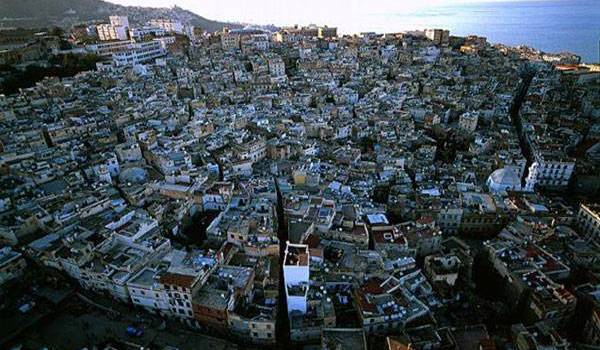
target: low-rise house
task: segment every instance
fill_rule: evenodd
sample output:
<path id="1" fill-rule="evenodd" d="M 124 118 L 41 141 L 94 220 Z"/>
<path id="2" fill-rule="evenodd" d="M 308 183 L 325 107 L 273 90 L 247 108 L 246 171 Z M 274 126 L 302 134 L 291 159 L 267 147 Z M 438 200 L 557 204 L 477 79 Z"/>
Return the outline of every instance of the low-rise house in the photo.
<path id="1" fill-rule="evenodd" d="M 27 266 L 26 262 L 21 253 L 13 251 L 10 247 L 3 247 L 0 251 L 0 286 L 1 286 L 10 281 L 18 278 L 22 276 Z"/>

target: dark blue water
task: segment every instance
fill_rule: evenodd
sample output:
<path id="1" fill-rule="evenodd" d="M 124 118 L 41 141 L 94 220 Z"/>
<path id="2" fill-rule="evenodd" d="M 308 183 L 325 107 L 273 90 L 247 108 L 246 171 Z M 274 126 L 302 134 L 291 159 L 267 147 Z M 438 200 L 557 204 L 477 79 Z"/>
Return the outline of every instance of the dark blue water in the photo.
<path id="1" fill-rule="evenodd" d="M 557 52 L 568 51 L 580 55 L 585 62 L 599 62 L 600 22 L 600 0 L 531 0 L 523 1 L 489 2 L 449 5 L 429 8 L 407 13 L 368 14 L 352 24 L 356 29 L 383 32 L 437 27 L 449 29 L 451 34 L 462 35 L 474 34 L 486 36 L 490 42 L 514 46 L 523 44 L 548 52 Z"/>

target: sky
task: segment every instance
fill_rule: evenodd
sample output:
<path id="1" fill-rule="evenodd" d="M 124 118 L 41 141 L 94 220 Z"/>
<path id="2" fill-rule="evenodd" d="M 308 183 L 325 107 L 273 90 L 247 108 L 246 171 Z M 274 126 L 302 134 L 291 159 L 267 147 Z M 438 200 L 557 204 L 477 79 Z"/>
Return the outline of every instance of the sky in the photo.
<path id="1" fill-rule="evenodd" d="M 424 8 L 434 8 L 440 6 L 469 2 L 491 2 L 503 0 L 107 0 L 122 5 L 129 5 L 159 7 L 168 7 L 177 5 L 209 19 L 225 21 L 259 24 L 291 25 L 296 24 L 304 25 L 311 24 L 329 24 L 341 26 L 345 24 L 351 25 L 352 19 L 360 15 L 375 15 L 385 13 L 407 13 Z"/>

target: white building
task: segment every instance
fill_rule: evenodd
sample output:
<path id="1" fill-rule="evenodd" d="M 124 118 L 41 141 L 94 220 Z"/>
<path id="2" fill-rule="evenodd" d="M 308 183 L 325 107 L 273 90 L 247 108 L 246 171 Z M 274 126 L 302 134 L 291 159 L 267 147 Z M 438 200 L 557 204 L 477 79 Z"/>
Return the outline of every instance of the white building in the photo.
<path id="1" fill-rule="evenodd" d="M 126 66 L 147 63 L 157 58 L 164 56 L 166 52 L 159 41 L 151 41 L 136 43 L 132 43 L 127 50 L 121 51 L 113 54 L 113 63 L 117 66 Z"/>
<path id="2" fill-rule="evenodd" d="M 463 213 L 463 209 L 459 207 L 449 207 L 447 208 L 442 208 L 439 213 L 437 217 L 437 222 L 443 232 L 447 234 L 457 234 L 459 229 L 462 218 Z"/>
<path id="3" fill-rule="evenodd" d="M 152 230 L 158 228 L 158 221 L 157 221 L 142 211 L 131 211 L 124 215 L 117 220 L 109 223 L 105 227 L 110 230 L 114 231 L 115 236 L 122 242 L 129 244 L 133 244 L 142 237 Z"/>
<path id="4" fill-rule="evenodd" d="M 454 286 L 458 278 L 461 261 L 456 255 L 448 255 L 440 256 L 430 255 L 425 258 L 425 272 L 432 283 L 444 283 L 450 286 Z"/>
<path id="5" fill-rule="evenodd" d="M 266 143 L 263 139 L 259 139 L 245 144 L 240 147 L 238 153 L 240 159 L 246 161 L 244 160 L 249 160 L 253 162 L 258 162 L 266 157 Z"/>
<path id="6" fill-rule="evenodd" d="M 143 160 L 141 149 L 137 143 L 130 142 L 128 143 L 118 144 L 115 148 L 115 152 L 117 157 L 119 161 L 124 162 L 137 162 Z"/>
<path id="7" fill-rule="evenodd" d="M 589 205 L 581 204 L 577 217 L 577 223 L 579 227 L 583 232 L 584 236 L 587 240 L 592 240 L 600 243 L 600 205 Z"/>
<path id="8" fill-rule="evenodd" d="M 232 33 L 227 29 L 224 29 L 220 36 L 221 38 L 221 45 L 223 50 L 239 49 L 240 47 L 240 35 Z"/>
<path id="9" fill-rule="evenodd" d="M 129 26 L 128 16 L 122 16 L 112 15 L 114 16 L 109 16 L 110 25 L 114 26 L 115 27 L 123 27 L 128 28 Z"/>
<path id="10" fill-rule="evenodd" d="M 426 29 L 425 32 L 425 36 L 430 40 L 436 43 L 437 44 L 447 44 L 449 41 L 449 32 L 448 30 L 436 29 Z"/>
<path id="11" fill-rule="evenodd" d="M 310 256 L 309 252 L 308 245 L 298 244 L 292 244 L 288 241 L 286 246 L 284 264 L 283 270 L 288 312 L 290 314 L 295 311 L 305 314 L 307 310 L 307 301 L 309 285 Z"/>
<path id="12" fill-rule="evenodd" d="M 23 258 L 21 253 L 13 251 L 10 247 L 5 247 L 0 250 L 0 287 L 6 282 L 13 279 L 19 278 L 23 273 L 26 267 L 26 263 Z"/>
<path id="13" fill-rule="evenodd" d="M 98 180 L 104 182 L 108 183 L 112 183 L 112 178 L 110 172 L 105 164 L 100 164 L 94 167 L 94 169 L 95 174 L 98 178 Z"/>
<path id="14" fill-rule="evenodd" d="M 269 72 L 272 77 L 280 77 L 285 76 L 285 65 L 283 61 L 280 57 L 273 57 L 268 59 L 268 64 Z"/>
<path id="15" fill-rule="evenodd" d="M 86 45 L 85 48 L 86 51 L 94 53 L 101 56 L 109 57 L 116 53 L 127 50 L 134 41 L 120 41 L 101 43 Z"/>
<path id="16" fill-rule="evenodd" d="M 156 270 L 146 266 L 137 273 L 127 282 L 127 286 L 132 303 L 140 306 L 151 312 L 154 312 L 163 315 L 170 315 L 170 306 L 166 292 L 163 287 L 159 282 L 159 277 Z"/>
<path id="17" fill-rule="evenodd" d="M 108 152 L 103 154 L 104 162 L 106 165 L 112 177 L 119 175 L 120 171 L 120 166 L 116 154 L 111 152 Z"/>
<path id="18" fill-rule="evenodd" d="M 525 191 L 532 191 L 535 187 L 537 185 L 548 187 L 562 188 L 567 187 L 574 170 L 575 162 L 556 160 L 545 160 L 541 157 L 536 157 L 536 161 L 533 162 L 529 168 L 529 172 L 526 180 Z"/>
<path id="19" fill-rule="evenodd" d="M 179 34 L 184 34 L 184 27 L 182 23 L 178 21 L 170 19 L 155 19 L 150 21 L 149 20 L 149 25 L 161 28 L 165 30 L 167 32 L 171 32 Z"/>
<path id="20" fill-rule="evenodd" d="M 131 39 L 138 41 L 142 39 L 147 36 L 154 36 L 158 37 L 163 36 L 167 33 L 163 28 L 155 26 L 143 26 L 141 27 L 129 28 L 129 35 Z"/>
<path id="21" fill-rule="evenodd" d="M 251 40 L 253 47 L 257 50 L 261 51 L 265 51 L 269 48 L 270 44 L 269 38 L 268 34 L 254 34 L 252 35 L 251 36 Z"/>
<path id="22" fill-rule="evenodd" d="M 167 312 L 172 316 L 183 320 L 189 324 L 194 324 L 194 313 L 192 303 L 193 293 L 205 283 L 216 265 L 215 259 L 211 257 L 206 257 L 201 254 L 195 253 L 189 253 L 179 250 L 172 250 L 162 261 L 168 261 L 170 265 L 167 272 L 163 273 L 158 280 L 161 285 L 160 287 L 165 291 L 168 308 Z"/>
<path id="23" fill-rule="evenodd" d="M 162 37 L 154 38 L 153 41 L 156 41 L 160 43 L 162 49 L 165 51 L 169 48 L 168 47 L 174 44 L 175 44 L 176 40 L 175 36 L 164 36 Z"/>
<path id="24" fill-rule="evenodd" d="M 98 34 L 99 40 L 104 41 L 119 40 L 123 41 L 128 39 L 128 34 L 127 27 L 119 26 L 114 26 L 110 24 L 101 24 L 96 26 Z"/>
<path id="25" fill-rule="evenodd" d="M 478 121 L 478 115 L 474 113 L 470 113 L 469 112 L 462 114 L 459 118 L 459 129 L 467 132 L 470 133 L 474 132 L 476 130 Z"/>

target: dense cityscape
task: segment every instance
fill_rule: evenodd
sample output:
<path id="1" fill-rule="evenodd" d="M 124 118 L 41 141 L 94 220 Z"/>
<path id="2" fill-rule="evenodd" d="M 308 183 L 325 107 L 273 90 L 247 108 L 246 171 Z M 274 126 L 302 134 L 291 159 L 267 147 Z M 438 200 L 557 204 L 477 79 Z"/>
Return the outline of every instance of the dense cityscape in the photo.
<path id="1" fill-rule="evenodd" d="M 161 17 L 130 20 L 127 13 L 114 13 L 102 22 L 44 29 L 0 29 L 0 203 L 0 347 L 8 349 L 466 349 L 599 349 L 600 341 L 600 64 L 582 63 L 578 55 L 493 44 L 477 34 L 460 38 L 443 29 L 390 33 L 339 34 L 335 27 L 324 25 L 269 27 L 232 25 L 212 32 L 190 25 L 185 18 Z"/>

